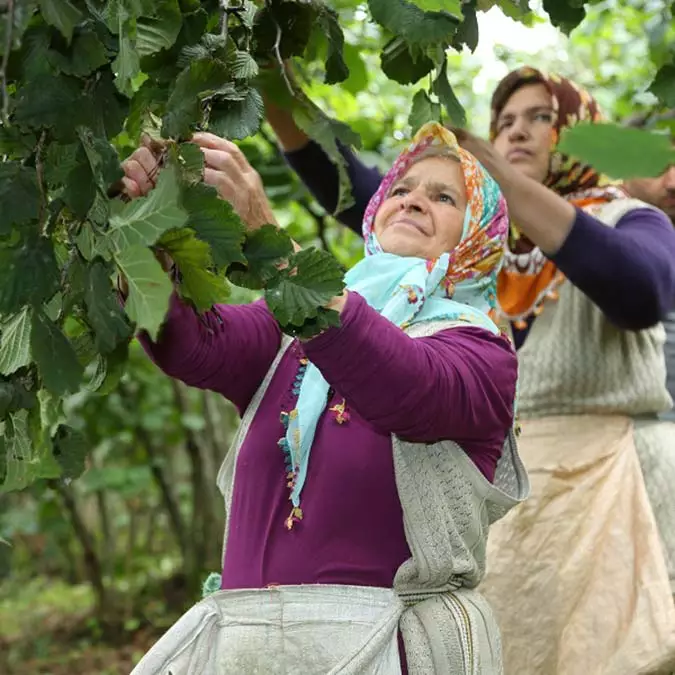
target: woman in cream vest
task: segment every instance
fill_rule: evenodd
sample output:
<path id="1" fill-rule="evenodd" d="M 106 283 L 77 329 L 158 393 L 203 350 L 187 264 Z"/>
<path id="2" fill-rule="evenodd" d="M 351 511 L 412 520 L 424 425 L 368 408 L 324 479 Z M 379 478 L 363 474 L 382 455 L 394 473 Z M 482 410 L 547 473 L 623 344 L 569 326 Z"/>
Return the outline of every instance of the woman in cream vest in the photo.
<path id="1" fill-rule="evenodd" d="M 230 399 L 243 414 L 239 433 L 217 479 L 226 501 L 227 520 L 220 589 L 189 610 L 137 665 L 132 675 L 338 675 L 430 674 L 497 675 L 502 672 L 499 632 L 487 604 L 475 589 L 484 575 L 487 528 L 526 495 L 528 484 L 517 455 L 512 432 L 517 366 L 514 348 L 494 323 L 496 280 L 508 231 L 508 216 L 497 184 L 446 128 L 433 123 L 423 128 L 394 164 L 371 201 L 363 222 L 367 256 L 346 274 L 347 291 L 326 304 L 340 315 L 340 323 L 305 341 L 285 336 L 263 300 L 244 306 L 218 306 L 202 317 L 176 295 L 157 342 L 140 335 L 148 354 L 168 374 L 191 385 L 215 390 Z M 209 134 L 196 134 L 194 140 L 204 150 L 205 181 L 217 187 L 251 230 L 274 221 L 257 175 L 234 144 Z M 131 196 L 150 190 L 156 162 L 143 147 L 125 163 L 125 186 Z"/>
<path id="2" fill-rule="evenodd" d="M 488 573 L 481 588 L 496 609 L 503 633 L 506 675 L 630 675 L 653 672 L 675 652 L 675 613 L 671 593 L 675 572 L 675 425 L 657 417 L 673 405 L 665 385 L 664 330 L 659 322 L 675 302 L 675 234 L 665 214 L 628 196 L 596 171 L 554 150 L 562 127 L 601 119 L 594 98 L 568 80 L 524 67 L 503 79 L 492 98 L 492 146 L 468 136 L 462 144 L 477 155 L 503 188 L 513 222 L 510 246 L 498 285 L 498 298 L 503 320 L 511 322 L 519 356 L 519 416 L 522 424 L 521 453 L 532 480 L 532 496 L 491 531 L 488 552 Z"/>

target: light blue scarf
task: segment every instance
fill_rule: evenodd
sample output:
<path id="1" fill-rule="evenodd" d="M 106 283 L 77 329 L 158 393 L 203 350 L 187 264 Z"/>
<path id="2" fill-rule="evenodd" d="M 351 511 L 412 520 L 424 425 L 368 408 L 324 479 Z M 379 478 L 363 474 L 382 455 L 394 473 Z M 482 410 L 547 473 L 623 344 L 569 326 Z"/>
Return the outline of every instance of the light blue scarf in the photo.
<path id="1" fill-rule="evenodd" d="M 364 229 L 366 256 L 348 272 L 345 278 L 347 289 L 362 296 L 370 306 L 397 326 L 405 328 L 415 323 L 443 320 L 477 326 L 496 334 L 500 331 L 488 316 L 495 303 L 496 279 L 508 227 L 508 219 L 503 198 L 495 182 L 471 155 L 460 149 L 449 132 L 438 125 L 427 126 L 420 131 L 415 141 L 398 159 L 369 204 L 364 221 Z M 441 142 L 452 146 L 460 158 L 467 185 L 467 205 L 461 241 L 451 254 L 447 253 L 435 261 L 394 255 L 383 251 L 373 232 L 374 217 L 394 181 L 405 173 L 416 156 L 440 138 Z M 301 493 L 307 477 L 310 454 L 318 423 L 328 403 L 329 385 L 317 367 L 309 362 L 295 380 L 299 392 L 296 407 L 285 419 L 286 433 L 280 444 L 286 455 L 290 481 L 292 510 L 286 524 L 290 530 L 295 521 L 303 518 L 300 506 Z"/>

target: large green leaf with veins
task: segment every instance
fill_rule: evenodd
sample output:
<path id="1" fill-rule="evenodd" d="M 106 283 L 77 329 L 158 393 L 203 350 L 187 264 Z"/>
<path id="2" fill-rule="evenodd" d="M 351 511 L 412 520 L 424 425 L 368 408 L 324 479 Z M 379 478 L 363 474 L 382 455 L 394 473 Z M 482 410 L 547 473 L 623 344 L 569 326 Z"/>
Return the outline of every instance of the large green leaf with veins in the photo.
<path id="1" fill-rule="evenodd" d="M 179 190 L 176 169 L 171 165 L 160 171 L 156 188 L 145 197 L 133 200 L 110 218 L 109 237 L 117 251 L 122 251 L 127 248 L 142 245 L 153 245 L 166 231 L 183 227 L 187 220 L 187 214 L 179 205 Z"/>
<path id="2" fill-rule="evenodd" d="M 623 127 L 613 124 L 593 124 L 587 123 L 563 130 L 558 148 L 562 152 L 582 160 L 602 172 L 616 179 L 626 179 L 636 177 L 657 177 L 671 164 L 675 163 L 675 150 L 668 136 L 630 127 Z"/>
<path id="3" fill-rule="evenodd" d="M 173 287 L 168 277 L 150 250 L 142 245 L 137 245 L 125 249 L 115 255 L 115 260 L 121 272 L 126 278 L 129 290 L 125 308 L 127 314 L 140 330 L 145 330 L 153 340 L 157 339 L 160 328 L 166 316 Z"/>

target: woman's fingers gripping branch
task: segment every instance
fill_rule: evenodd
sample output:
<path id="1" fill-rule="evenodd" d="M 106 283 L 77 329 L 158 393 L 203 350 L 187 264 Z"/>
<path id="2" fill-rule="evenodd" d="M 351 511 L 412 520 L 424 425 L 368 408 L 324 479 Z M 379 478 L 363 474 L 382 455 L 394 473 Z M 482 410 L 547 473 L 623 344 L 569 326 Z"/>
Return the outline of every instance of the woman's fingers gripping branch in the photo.
<path id="1" fill-rule="evenodd" d="M 156 184 L 156 180 L 159 169 L 159 158 L 148 143 L 145 141 L 143 145 L 135 150 L 129 158 L 123 162 L 122 166 L 124 173 L 122 180 L 125 194 L 132 199 L 145 195 L 153 189 Z"/>
<path id="2" fill-rule="evenodd" d="M 253 168 L 239 148 L 232 142 L 209 133 L 200 132 L 193 136 L 192 141 L 201 147 L 204 157 L 205 164 L 204 181 L 216 188 L 221 198 L 231 203 L 234 209 L 249 229 L 254 230 L 266 224 L 276 224 L 276 220 L 264 190 L 260 176 Z"/>

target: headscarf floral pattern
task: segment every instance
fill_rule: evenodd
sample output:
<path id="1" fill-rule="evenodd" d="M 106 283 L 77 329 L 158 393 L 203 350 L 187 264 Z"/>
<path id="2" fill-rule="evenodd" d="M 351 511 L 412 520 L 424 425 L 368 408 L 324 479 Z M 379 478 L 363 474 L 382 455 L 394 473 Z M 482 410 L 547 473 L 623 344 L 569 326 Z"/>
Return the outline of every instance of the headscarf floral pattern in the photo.
<path id="1" fill-rule="evenodd" d="M 505 200 L 496 182 L 472 154 L 460 147 L 453 133 L 439 123 L 429 123 L 419 130 L 408 147 L 404 150 L 384 177 L 379 187 L 366 208 L 362 227 L 366 257 L 383 252 L 373 230 L 375 217 L 381 205 L 387 198 L 393 186 L 431 146 L 446 146 L 456 155 L 460 162 L 467 192 L 467 204 L 460 243 L 453 251 L 436 260 L 427 261 L 427 271 L 442 275 L 439 282 L 446 298 L 455 299 L 486 314 L 492 318 L 496 310 L 496 291 L 497 275 L 502 263 L 509 224 Z"/>
<path id="2" fill-rule="evenodd" d="M 496 182 L 472 155 L 460 148 L 454 135 L 437 122 L 424 125 L 394 163 L 367 207 L 363 224 L 366 256 L 347 273 L 345 280 L 349 291 L 358 293 L 380 314 L 402 328 L 423 321 L 447 321 L 477 326 L 496 334 L 500 331 L 490 317 L 496 310 L 496 279 L 503 258 L 508 230 L 506 203 Z M 451 251 L 434 260 L 394 255 L 383 251 L 373 231 L 375 216 L 393 186 L 430 146 L 445 146 L 460 160 L 467 193 L 467 204 L 460 243 Z M 308 473 L 310 455 L 317 425 L 327 405 L 329 386 L 316 366 L 306 361 L 293 386 L 299 393 L 294 410 L 283 413 L 282 419 L 285 435 L 278 441 L 286 462 L 288 486 L 290 490 L 291 511 L 285 522 L 289 530 L 303 519 L 301 495 Z M 344 422 L 344 408 L 337 411 Z"/>
<path id="3" fill-rule="evenodd" d="M 545 73 L 528 65 L 510 73 L 499 83 L 492 97 L 491 110 L 490 139 L 495 140 L 499 115 L 511 96 L 523 86 L 539 83 L 544 85 L 550 94 L 554 120 L 551 138 L 551 156 L 549 170 L 544 185 L 580 208 L 603 203 L 627 196 L 618 184 L 596 171 L 592 166 L 559 152 L 557 148 L 562 130 L 583 122 L 591 123 L 602 122 L 604 118 L 597 102 L 586 90 L 565 77 Z M 510 320 L 519 328 L 525 327 L 530 316 L 537 315 L 542 311 L 544 299 L 557 299 L 557 288 L 564 280 L 564 276 L 528 238 L 518 231 L 517 224 L 511 223 L 509 246 L 498 282 L 498 297 L 501 315 Z"/>

